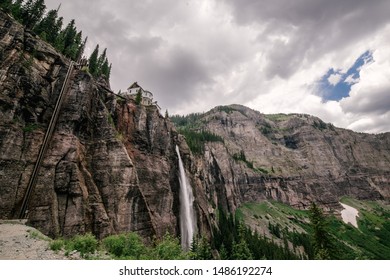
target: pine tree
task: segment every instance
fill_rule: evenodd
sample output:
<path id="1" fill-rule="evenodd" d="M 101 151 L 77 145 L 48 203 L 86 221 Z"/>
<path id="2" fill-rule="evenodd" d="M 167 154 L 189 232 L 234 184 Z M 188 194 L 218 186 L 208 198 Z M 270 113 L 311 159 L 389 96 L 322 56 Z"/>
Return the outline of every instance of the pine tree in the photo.
<path id="1" fill-rule="evenodd" d="M 27 18 L 29 12 L 32 8 L 33 2 L 33 0 L 27 0 L 27 2 L 21 1 L 17 4 L 20 4 L 20 19 L 24 25 L 25 18 Z"/>
<path id="2" fill-rule="evenodd" d="M 227 260 L 229 259 L 229 255 L 224 245 L 225 244 L 222 244 L 219 250 L 220 259 L 223 260 Z"/>
<path id="3" fill-rule="evenodd" d="M 106 56 L 107 48 L 105 48 L 102 53 L 98 58 L 97 66 L 98 72 L 97 70 L 96 76 L 100 76 L 104 73 L 102 73 L 103 64 L 106 62 L 107 58 Z M 108 70 L 108 60 L 107 62 L 107 66 L 106 64 L 107 69 L 105 70 Z"/>
<path id="4" fill-rule="evenodd" d="M 72 60 L 76 60 L 82 46 L 82 32 L 77 32 L 75 25 L 75 21 L 76 20 L 72 19 L 65 28 L 66 29 L 61 30 L 55 40 L 54 44 L 55 48 L 66 56 L 72 59 Z M 63 19 L 61 16 L 56 22 L 56 27 L 55 25 L 56 30 L 60 30 L 62 25 Z"/>
<path id="5" fill-rule="evenodd" d="M 61 40 L 63 40 L 63 47 L 61 51 L 62 51 L 64 55 L 70 58 L 75 59 L 76 53 L 77 55 L 77 49 L 78 51 L 76 40 L 79 39 L 81 45 L 81 38 L 77 32 L 75 25 L 75 21 L 73 18 L 66 27 L 61 33 Z"/>
<path id="6" fill-rule="evenodd" d="M 0 2 L 0 10 L 1 8 L 4 12 L 8 13 L 12 11 L 12 0 L 2 0 L 2 2 Z"/>
<path id="7" fill-rule="evenodd" d="M 21 18 L 22 22 L 27 28 L 32 29 L 41 19 L 45 11 L 46 7 L 44 1 L 45 0 L 28 0 L 23 6 L 22 4 L 21 14 Z"/>
<path id="8" fill-rule="evenodd" d="M 23 25 L 26 25 L 26 21 L 27 23 L 29 20 L 29 16 L 31 12 L 34 0 L 27 0 L 27 2 L 21 3 L 20 10 L 20 19 Z M 22 0 L 21 2 L 23 2 Z"/>
<path id="9" fill-rule="evenodd" d="M 11 12 L 15 19 L 19 21 L 21 20 L 22 7 L 23 1 L 24 0 L 17 0 L 12 4 L 11 8 Z"/>
<path id="10" fill-rule="evenodd" d="M 65 44 L 64 37 L 64 33 L 61 31 L 57 37 L 55 41 L 54 46 L 59 52 L 63 53 Z"/>
<path id="11" fill-rule="evenodd" d="M 106 52 L 108 52 L 106 48 L 104 49 L 101 55 L 99 55 L 99 45 L 97 45 L 89 58 L 89 69 L 91 74 L 96 78 L 102 76 L 108 81 L 109 81 L 111 70 L 112 65 L 110 64 L 109 63 Z"/>
<path id="12" fill-rule="evenodd" d="M 139 89 L 136 95 L 135 102 L 137 105 L 140 105 L 142 101 L 142 94 L 141 89 Z"/>
<path id="13" fill-rule="evenodd" d="M 191 245 L 191 258 L 197 260 L 209 260 L 213 259 L 212 253 L 211 251 L 211 247 L 207 239 L 203 236 L 201 238 L 195 237 L 193 239 Z"/>
<path id="14" fill-rule="evenodd" d="M 110 78 L 112 66 L 112 63 L 110 63 L 108 71 L 107 79 L 109 82 Z"/>
<path id="15" fill-rule="evenodd" d="M 74 38 L 74 40 L 70 47 L 69 48 L 69 57 L 76 61 L 78 58 L 82 48 L 83 48 L 82 43 L 82 31 L 78 32 Z"/>
<path id="16" fill-rule="evenodd" d="M 88 39 L 88 35 L 84 40 L 82 44 L 80 46 L 79 50 L 77 54 L 77 61 L 78 63 L 81 59 L 84 53 L 85 47 Z"/>
<path id="17" fill-rule="evenodd" d="M 101 74 L 105 77 L 107 81 L 109 80 L 110 70 L 109 64 L 108 63 L 108 59 L 106 58 L 102 66 L 101 67 Z"/>
<path id="18" fill-rule="evenodd" d="M 61 31 L 62 29 L 63 21 L 63 17 L 59 17 L 56 21 L 55 26 L 56 30 L 58 30 L 58 31 L 55 38 L 52 39 L 55 41 L 51 42 L 53 45 L 57 50 L 62 52 L 62 51 L 64 47 L 64 42 L 62 38 L 63 35 Z"/>
<path id="19" fill-rule="evenodd" d="M 98 62 L 99 48 L 99 44 L 97 44 L 94 50 L 90 56 L 89 59 L 89 70 L 92 75 L 96 77 L 96 76 L 98 72 Z"/>
<path id="20" fill-rule="evenodd" d="M 310 222 L 313 230 L 312 237 L 313 246 L 315 255 L 315 259 L 333 259 L 333 252 L 334 248 L 332 239 L 329 233 L 326 220 L 321 209 L 313 202 L 309 210 L 310 212 Z"/>
<path id="21" fill-rule="evenodd" d="M 244 227 L 241 223 L 239 226 L 239 231 L 238 242 L 234 241 L 233 240 L 232 253 L 232 259 L 237 260 L 252 260 L 253 258 L 252 252 L 249 248 L 248 244 L 245 239 L 245 229 Z"/>
<path id="22" fill-rule="evenodd" d="M 61 30 L 62 24 L 62 18 L 59 22 L 57 10 L 50 10 L 43 18 L 34 28 L 34 32 L 36 32 L 42 39 L 42 34 L 46 34 L 44 39 L 48 42 L 54 44 Z"/>

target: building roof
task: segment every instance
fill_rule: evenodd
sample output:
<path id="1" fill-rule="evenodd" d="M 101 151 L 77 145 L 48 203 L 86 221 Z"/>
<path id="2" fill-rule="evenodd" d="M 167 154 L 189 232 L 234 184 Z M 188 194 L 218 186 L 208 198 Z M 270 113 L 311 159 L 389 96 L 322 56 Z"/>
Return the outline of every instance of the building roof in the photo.
<path id="1" fill-rule="evenodd" d="M 128 90 L 130 93 L 132 89 L 140 89 L 143 96 L 146 97 L 147 97 L 151 99 L 153 98 L 153 94 L 149 91 L 148 90 L 144 90 L 141 86 L 138 85 L 138 82 L 135 82 L 129 86 L 127 90 Z"/>
<path id="2" fill-rule="evenodd" d="M 150 91 L 146 90 L 144 90 L 144 93 L 147 95 L 153 96 L 153 95 Z"/>
<path id="3" fill-rule="evenodd" d="M 137 88 L 142 88 L 137 84 L 139 83 L 135 82 L 133 84 L 128 87 L 128 89 Z"/>

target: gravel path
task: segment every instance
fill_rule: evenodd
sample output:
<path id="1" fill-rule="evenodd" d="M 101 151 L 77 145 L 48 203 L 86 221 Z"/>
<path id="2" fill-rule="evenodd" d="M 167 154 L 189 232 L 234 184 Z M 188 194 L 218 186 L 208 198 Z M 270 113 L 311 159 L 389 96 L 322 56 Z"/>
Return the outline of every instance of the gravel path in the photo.
<path id="1" fill-rule="evenodd" d="M 25 225 L 23 220 L 16 220 L 8 221 L 0 220 L 0 260 L 58 260 L 81 259 L 77 253 L 66 257 L 64 251 L 55 252 L 49 249 L 50 238 L 44 235 L 34 228 Z"/>

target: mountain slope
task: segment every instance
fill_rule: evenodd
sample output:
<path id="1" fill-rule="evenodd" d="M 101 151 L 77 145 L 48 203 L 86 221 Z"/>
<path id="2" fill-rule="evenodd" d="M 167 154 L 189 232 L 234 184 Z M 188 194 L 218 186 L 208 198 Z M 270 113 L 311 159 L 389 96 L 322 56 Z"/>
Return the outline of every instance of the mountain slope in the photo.
<path id="1" fill-rule="evenodd" d="M 339 199 L 344 196 L 360 199 L 389 201 L 390 133 L 374 135 L 356 133 L 329 125 L 314 117 L 300 114 L 265 115 L 240 105 L 220 106 L 204 114 L 172 118 L 178 124 L 178 131 L 170 120 L 162 116 L 156 106 L 137 105 L 134 101 L 114 94 L 105 80 L 96 80 L 84 69 L 75 68 L 50 145 L 44 157 L 28 209 L 28 223 L 51 237 L 76 235 L 91 232 L 99 238 L 116 233 L 133 231 L 150 241 L 154 236 L 161 237 L 167 232 L 180 236 L 180 210 L 177 145 L 193 190 L 198 233 L 212 239 L 212 228 L 217 227 L 218 208 L 233 214 L 242 205 L 273 200 L 285 203 L 297 208 L 306 208 L 313 200 L 330 210 L 340 210 Z M 35 162 L 68 69 L 70 61 L 4 13 L 0 13 L 0 219 L 11 219 L 18 215 Z"/>
<path id="2" fill-rule="evenodd" d="M 210 188 L 209 197 L 216 205 L 224 205 L 227 210 L 234 211 L 242 202 L 260 202 L 267 199 L 283 202 L 298 208 L 307 208 L 313 200 L 328 208 L 340 208 L 339 200 L 343 195 L 359 199 L 388 200 L 390 196 L 390 133 L 376 135 L 364 134 L 338 128 L 326 123 L 315 117 L 302 114 L 289 114 L 265 115 L 240 105 L 218 106 L 207 113 L 183 117 L 173 117 L 181 132 L 189 138 L 194 134 L 203 134 L 207 131 L 223 141 L 203 141 L 204 146 L 198 154 L 198 165 L 202 165 L 205 172 L 212 175 L 205 179 Z M 186 140 L 191 144 L 191 138 Z M 222 187 L 224 192 L 219 191 Z"/>
<path id="3" fill-rule="evenodd" d="M 355 207 L 358 212 L 357 224 L 357 228 L 342 221 L 339 216 L 331 215 L 327 215 L 327 229 L 331 236 L 337 251 L 337 259 L 390 259 L 390 205 L 381 202 L 363 201 L 347 198 L 343 198 L 342 202 Z M 283 244 L 288 240 L 289 247 L 293 252 L 302 254 L 305 257 L 313 258 L 313 249 L 310 243 L 312 228 L 309 221 L 309 211 L 305 210 L 298 210 L 286 205 L 272 201 L 265 201 L 260 203 L 244 203 L 237 211 L 237 216 L 251 226 L 252 230 L 256 231 L 267 236 L 279 244 Z"/>

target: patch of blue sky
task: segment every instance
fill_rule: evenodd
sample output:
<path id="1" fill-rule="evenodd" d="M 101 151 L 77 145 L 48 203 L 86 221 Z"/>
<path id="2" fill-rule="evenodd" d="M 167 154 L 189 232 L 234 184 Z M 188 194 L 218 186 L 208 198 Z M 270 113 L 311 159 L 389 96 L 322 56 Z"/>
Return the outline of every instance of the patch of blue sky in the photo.
<path id="1" fill-rule="evenodd" d="M 318 85 L 318 91 L 324 102 L 332 100 L 333 101 L 338 101 L 344 98 L 349 96 L 350 91 L 353 84 L 359 82 L 360 76 L 360 72 L 363 66 L 372 62 L 373 60 L 372 51 L 368 50 L 360 56 L 350 68 L 345 72 L 340 71 L 342 70 L 329 69 L 327 73 L 319 80 Z"/>

